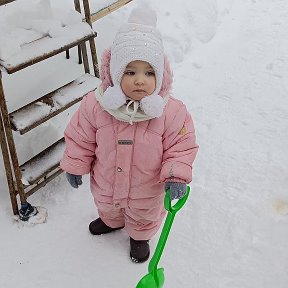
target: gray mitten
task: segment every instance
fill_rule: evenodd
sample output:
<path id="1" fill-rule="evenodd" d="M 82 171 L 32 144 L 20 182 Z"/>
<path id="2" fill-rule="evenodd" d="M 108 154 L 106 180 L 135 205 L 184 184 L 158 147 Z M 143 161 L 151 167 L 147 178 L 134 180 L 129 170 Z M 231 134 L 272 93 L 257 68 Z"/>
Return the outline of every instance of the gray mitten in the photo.
<path id="1" fill-rule="evenodd" d="M 66 173 L 66 177 L 68 181 L 73 188 L 78 188 L 82 183 L 82 177 L 81 175 L 77 175 L 71 174 L 67 172 Z"/>
<path id="2" fill-rule="evenodd" d="M 165 190 L 170 189 L 170 196 L 171 200 L 177 199 L 181 199 L 186 193 L 186 183 L 174 182 L 166 182 L 165 185 Z"/>

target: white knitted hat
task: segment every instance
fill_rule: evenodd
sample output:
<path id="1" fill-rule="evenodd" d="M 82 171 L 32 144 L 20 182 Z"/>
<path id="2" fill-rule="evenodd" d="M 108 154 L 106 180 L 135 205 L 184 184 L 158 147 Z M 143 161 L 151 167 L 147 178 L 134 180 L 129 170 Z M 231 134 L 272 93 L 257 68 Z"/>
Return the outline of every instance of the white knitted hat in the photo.
<path id="1" fill-rule="evenodd" d="M 119 86 L 126 67 L 129 63 L 136 60 L 140 60 L 148 62 L 154 68 L 156 79 L 156 87 L 153 94 L 158 94 L 161 88 L 164 68 L 164 52 L 161 35 L 159 31 L 156 27 L 157 19 L 156 13 L 148 7 L 144 7 L 140 8 L 135 8 L 131 13 L 127 24 L 122 25 L 116 35 L 111 48 L 111 55 L 110 70 L 112 81 L 114 86 Z"/>

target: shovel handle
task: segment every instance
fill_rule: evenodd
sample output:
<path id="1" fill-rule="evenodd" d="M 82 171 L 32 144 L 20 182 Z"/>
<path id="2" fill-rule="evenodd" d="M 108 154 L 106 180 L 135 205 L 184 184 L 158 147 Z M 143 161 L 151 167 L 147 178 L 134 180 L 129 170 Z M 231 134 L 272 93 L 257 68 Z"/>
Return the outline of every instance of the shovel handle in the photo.
<path id="1" fill-rule="evenodd" d="M 172 206 L 171 201 L 170 194 L 170 190 L 168 189 L 165 196 L 164 201 L 164 206 L 167 211 L 168 211 L 165 222 L 156 247 L 154 254 L 149 263 L 148 268 L 149 273 L 153 273 L 154 277 L 157 277 L 157 266 L 161 257 L 172 226 L 176 213 L 183 207 L 187 200 L 190 192 L 190 188 L 188 185 L 186 189 L 186 194 L 182 198 L 178 200 L 176 204 Z"/>
<path id="2" fill-rule="evenodd" d="M 166 193 L 164 200 L 164 206 L 167 211 L 173 213 L 171 214 L 176 214 L 185 204 L 189 196 L 190 191 L 190 187 L 188 186 L 187 186 L 185 195 L 180 199 L 172 206 L 172 204 L 170 196 L 170 189 L 167 190 Z"/>

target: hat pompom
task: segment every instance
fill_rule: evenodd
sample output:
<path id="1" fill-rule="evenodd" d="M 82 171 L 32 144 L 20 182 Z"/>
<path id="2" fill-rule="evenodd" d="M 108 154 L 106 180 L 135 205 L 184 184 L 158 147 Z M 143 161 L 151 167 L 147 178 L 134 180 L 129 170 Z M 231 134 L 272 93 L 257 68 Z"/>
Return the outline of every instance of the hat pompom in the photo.
<path id="1" fill-rule="evenodd" d="M 138 7 L 138 8 L 133 9 L 128 19 L 128 23 L 133 23 L 138 24 L 147 25 L 151 26 L 156 27 L 157 21 L 157 16 L 155 11 L 150 8 L 146 7 L 147 8 L 141 7 L 143 8 Z"/>
<path id="2" fill-rule="evenodd" d="M 126 97 L 122 91 L 120 87 L 116 87 L 115 86 L 111 87 L 108 87 L 104 93 L 100 103 L 103 108 L 106 109 L 116 110 L 126 103 Z"/>
<path id="3" fill-rule="evenodd" d="M 143 111 L 147 116 L 154 117 L 158 118 L 159 117 L 162 115 L 165 104 L 163 98 L 159 95 L 150 95 L 152 96 L 147 96 L 141 99 L 140 104 L 140 106 Z"/>

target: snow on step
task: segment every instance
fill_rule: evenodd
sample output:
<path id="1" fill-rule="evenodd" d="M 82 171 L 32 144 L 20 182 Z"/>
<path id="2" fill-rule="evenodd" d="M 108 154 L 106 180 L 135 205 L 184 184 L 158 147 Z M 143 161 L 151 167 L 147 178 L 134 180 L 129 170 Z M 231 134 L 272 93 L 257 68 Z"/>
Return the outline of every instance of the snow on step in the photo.
<path id="1" fill-rule="evenodd" d="M 55 37 L 55 38 L 47 36 L 29 43 L 23 45 L 20 52 L 4 60 L 0 60 L 0 65 L 4 67 L 9 74 L 20 70 L 28 66 L 36 63 L 48 58 L 77 45 L 81 42 L 92 38 L 96 36 L 96 32 L 86 23 L 82 22 L 74 25 L 67 26 L 67 32 L 60 37 Z"/>
<path id="2" fill-rule="evenodd" d="M 22 134 L 26 133 L 33 128 L 44 122 L 63 111 L 82 99 L 83 96 L 87 94 L 87 93 L 96 89 L 100 81 L 99 79 L 89 74 L 85 74 L 68 84 L 61 88 L 56 90 L 41 98 L 36 101 L 29 104 L 10 114 L 10 121 L 14 130 L 18 131 Z"/>
<path id="3" fill-rule="evenodd" d="M 65 144 L 64 137 L 57 142 L 52 145 L 19 167 L 21 171 L 22 177 L 22 182 L 25 186 L 32 185 L 42 178 L 46 174 L 59 166 L 59 163 L 64 152 Z"/>

